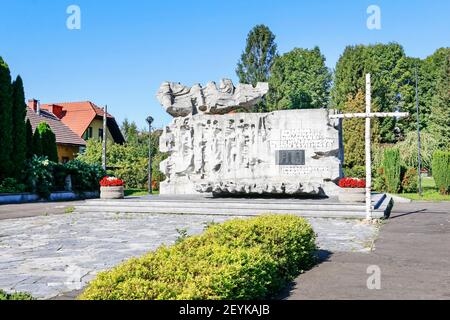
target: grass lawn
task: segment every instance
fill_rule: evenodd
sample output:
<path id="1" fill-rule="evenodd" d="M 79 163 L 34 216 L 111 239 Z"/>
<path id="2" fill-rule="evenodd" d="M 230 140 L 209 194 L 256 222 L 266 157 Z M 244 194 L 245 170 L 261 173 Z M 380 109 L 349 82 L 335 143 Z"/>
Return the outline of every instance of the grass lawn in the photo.
<path id="1" fill-rule="evenodd" d="M 128 189 L 126 190 L 125 191 L 125 196 L 144 196 L 149 194 L 147 190 L 145 189 Z M 159 194 L 159 191 L 153 191 L 154 196 Z"/>
<path id="2" fill-rule="evenodd" d="M 418 193 L 413 193 L 399 194 L 399 196 L 418 201 L 450 201 L 450 195 L 442 195 L 438 192 L 433 178 L 426 177 L 422 179 L 423 195 L 421 198 Z"/>

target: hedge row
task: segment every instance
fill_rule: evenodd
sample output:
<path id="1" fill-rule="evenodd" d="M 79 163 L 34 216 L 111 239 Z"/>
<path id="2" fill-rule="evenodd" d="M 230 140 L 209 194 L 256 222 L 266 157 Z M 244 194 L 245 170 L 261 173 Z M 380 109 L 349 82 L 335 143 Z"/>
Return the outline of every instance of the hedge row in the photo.
<path id="1" fill-rule="evenodd" d="M 439 190 L 441 194 L 445 195 L 450 193 L 450 152 L 440 151 L 436 151 L 433 156 L 432 167 L 433 177 L 435 181 L 436 185 Z"/>
<path id="2" fill-rule="evenodd" d="M 209 226 L 202 235 L 190 237 L 170 247 L 163 247 L 140 258 L 134 258 L 108 271 L 101 273 L 90 284 L 79 299 L 84 300 L 208 300 L 263 299 L 274 295 L 290 281 L 314 263 L 315 234 L 312 228 L 305 219 L 293 216 L 268 215 L 250 219 L 232 220 L 223 224 Z"/>

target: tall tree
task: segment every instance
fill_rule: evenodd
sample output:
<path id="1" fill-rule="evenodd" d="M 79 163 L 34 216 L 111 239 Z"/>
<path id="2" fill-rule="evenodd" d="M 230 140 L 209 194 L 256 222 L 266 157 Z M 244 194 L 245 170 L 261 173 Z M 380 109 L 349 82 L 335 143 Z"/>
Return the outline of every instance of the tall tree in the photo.
<path id="1" fill-rule="evenodd" d="M 121 130 L 124 136 L 127 143 L 135 144 L 139 142 L 138 141 L 139 131 L 135 122 L 131 122 L 126 118 L 123 122 L 121 128 Z"/>
<path id="2" fill-rule="evenodd" d="M 14 167 L 14 176 L 19 177 L 22 171 L 26 157 L 27 148 L 26 133 L 26 124 L 25 120 L 26 116 L 26 108 L 24 91 L 22 79 L 19 75 L 12 85 L 13 91 L 13 106 L 12 111 L 13 133 L 13 151 L 11 157 L 12 162 Z"/>
<path id="3" fill-rule="evenodd" d="M 403 47 L 396 43 L 390 43 L 388 44 L 379 44 L 367 46 L 361 45 L 347 47 L 336 65 L 334 81 L 334 86 L 332 92 L 332 106 L 345 111 L 345 104 L 349 94 L 354 95 L 360 90 L 365 91 L 365 73 L 372 73 L 372 95 L 374 104 L 379 108 L 379 111 L 389 112 L 396 111 L 402 102 L 402 98 L 398 78 L 402 74 L 400 62 L 406 58 Z M 381 142 L 396 142 L 399 138 L 396 134 L 395 128 L 398 124 L 395 118 L 378 119 Z M 409 83 L 412 89 L 414 83 Z"/>
<path id="4" fill-rule="evenodd" d="M 430 120 L 430 132 L 439 140 L 439 146 L 444 149 L 450 150 L 450 50 L 441 68 L 437 81 L 436 90 L 432 100 L 432 108 Z"/>
<path id="5" fill-rule="evenodd" d="M 331 73 L 325 64 L 325 58 L 318 47 L 311 50 L 297 48 L 276 59 L 271 71 L 271 76 L 269 82 L 270 90 L 267 99 L 268 110 L 296 109 L 313 108 L 323 108 L 328 106 L 329 97 L 329 93 L 331 85 Z"/>
<path id="6" fill-rule="evenodd" d="M 13 165 L 11 159 L 11 155 L 13 150 L 12 129 L 12 96 L 11 77 L 9 67 L 0 56 L 0 178 L 3 178 L 11 176 L 13 169 Z"/>
<path id="7" fill-rule="evenodd" d="M 27 159 L 31 159 L 34 153 L 33 152 L 33 132 L 31 123 L 29 119 L 27 119 L 26 124 L 26 144 L 27 148 L 26 157 Z"/>
<path id="8" fill-rule="evenodd" d="M 56 139 L 55 135 L 52 131 L 49 125 L 46 122 L 42 122 L 38 125 L 37 130 L 39 134 L 42 148 L 42 155 L 47 157 L 50 161 L 57 162 L 58 162 Z"/>
<path id="9" fill-rule="evenodd" d="M 245 51 L 242 54 L 237 66 L 236 72 L 241 83 L 250 84 L 254 86 L 259 82 L 267 82 L 270 76 L 270 71 L 275 59 L 277 56 L 277 46 L 275 42 L 275 36 L 267 26 L 263 25 L 256 25 L 250 32 L 247 38 Z M 265 103 L 264 101 L 255 107 L 254 111 L 265 111 Z"/>

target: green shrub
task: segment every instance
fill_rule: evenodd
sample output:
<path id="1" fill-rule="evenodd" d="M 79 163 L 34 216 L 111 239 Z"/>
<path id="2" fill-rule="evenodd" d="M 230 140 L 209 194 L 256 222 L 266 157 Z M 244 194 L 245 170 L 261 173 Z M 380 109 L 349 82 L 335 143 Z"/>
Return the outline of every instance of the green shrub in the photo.
<path id="1" fill-rule="evenodd" d="M 344 171 L 346 177 L 352 178 L 365 179 L 366 177 L 366 171 L 364 166 L 355 166 L 352 168 L 345 168 Z"/>
<path id="2" fill-rule="evenodd" d="M 0 290 L 0 301 L 5 300 L 34 300 L 34 299 L 30 294 L 26 293 L 15 293 L 9 294 L 5 292 L 2 290 Z"/>
<path id="3" fill-rule="evenodd" d="M 100 186 L 99 183 L 100 181 L 106 174 L 100 165 L 94 164 L 91 165 L 79 160 L 73 160 L 65 164 L 66 173 L 71 175 L 72 181 L 72 186 L 74 191 L 99 191 Z"/>
<path id="4" fill-rule="evenodd" d="M 378 191 L 379 192 L 387 192 L 386 179 L 384 172 L 384 168 L 382 167 L 380 168 L 378 168 L 374 177 L 374 180 L 373 184 L 374 190 Z"/>
<path id="5" fill-rule="evenodd" d="M 384 155 L 383 165 L 386 182 L 387 192 L 396 194 L 400 191 L 401 187 L 401 165 L 400 154 L 399 149 L 395 148 L 390 148 L 385 150 Z"/>
<path id="6" fill-rule="evenodd" d="M 402 185 L 401 183 L 403 193 L 416 193 L 418 189 L 418 173 L 416 169 L 414 168 L 409 168 L 405 170 L 405 171 L 402 178 Z"/>
<path id="7" fill-rule="evenodd" d="M 188 238 L 169 248 L 163 247 L 140 258 L 134 258 L 106 272 L 100 273 L 79 298 L 89 300 L 189 300 L 262 299 L 272 296 L 303 270 L 311 266 L 314 260 L 313 255 L 315 248 L 315 235 L 311 227 L 304 219 L 293 216 L 275 216 L 269 215 L 247 220 L 234 220 L 218 225 L 212 225 L 201 235 Z"/>
<path id="8" fill-rule="evenodd" d="M 0 184 L 0 193 L 21 193 L 26 191 L 26 186 L 23 184 L 18 183 L 16 179 L 12 178 L 5 178 Z"/>
<path id="9" fill-rule="evenodd" d="M 31 191 L 38 193 L 41 197 L 46 198 L 50 196 L 53 186 L 52 163 L 45 157 L 39 157 L 35 155 L 31 159 L 27 161 L 25 168 L 25 173 L 27 185 L 29 186 Z"/>
<path id="10" fill-rule="evenodd" d="M 436 151 L 433 156 L 432 169 L 434 179 L 437 187 L 440 193 L 444 195 L 449 194 L 450 190 L 450 152 L 442 151 Z"/>

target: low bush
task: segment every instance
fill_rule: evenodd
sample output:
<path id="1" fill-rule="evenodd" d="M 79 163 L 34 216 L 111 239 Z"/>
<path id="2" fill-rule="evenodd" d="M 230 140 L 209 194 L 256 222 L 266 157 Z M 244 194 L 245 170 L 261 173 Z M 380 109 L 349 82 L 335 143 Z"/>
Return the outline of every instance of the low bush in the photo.
<path id="1" fill-rule="evenodd" d="M 402 192 L 405 193 L 416 193 L 418 189 L 418 173 L 416 169 L 414 168 L 406 168 L 408 169 L 404 169 L 404 171 L 402 179 Z"/>
<path id="2" fill-rule="evenodd" d="M 83 300 L 188 300 L 263 299 L 274 295 L 291 280 L 314 263 L 315 235 L 312 228 L 305 219 L 293 216 L 280 216 L 269 215 L 245 220 L 232 220 L 220 225 L 210 225 L 202 235 L 187 238 L 171 247 L 163 247 L 140 258 L 134 258 L 106 272 L 100 273 L 79 298 Z"/>
<path id="3" fill-rule="evenodd" d="M 344 171 L 346 177 L 361 179 L 365 179 L 366 177 L 366 170 L 364 166 L 355 166 L 352 168 L 345 168 Z"/>
<path id="4" fill-rule="evenodd" d="M 5 292 L 2 290 L 0 290 L 0 301 L 5 300 L 34 300 L 34 299 L 30 294 L 26 293 L 15 293 L 9 294 Z"/>
<path id="5" fill-rule="evenodd" d="M 386 178 L 384 173 L 384 169 L 385 168 L 381 167 L 376 170 L 376 173 L 374 177 L 373 187 L 374 189 L 375 190 L 379 192 L 386 192 L 387 190 L 386 182 Z"/>
<path id="6" fill-rule="evenodd" d="M 450 194 L 450 152 L 440 151 L 436 151 L 433 156 L 432 169 L 433 177 L 435 181 L 437 187 L 439 191 L 442 195 Z"/>
<path id="7" fill-rule="evenodd" d="M 0 193 L 21 193 L 26 191 L 26 186 L 23 184 L 18 183 L 16 179 L 12 178 L 5 178 L 0 184 Z"/>
<path id="8" fill-rule="evenodd" d="M 100 165 L 95 164 L 91 165 L 79 160 L 73 160 L 65 164 L 66 173 L 71 175 L 73 189 L 76 191 L 98 191 L 100 187 L 99 181 L 105 176 L 105 172 Z"/>
<path id="9" fill-rule="evenodd" d="M 26 182 L 29 187 L 31 191 L 36 193 L 40 196 L 47 199 L 50 195 L 54 184 L 54 182 L 52 171 L 52 163 L 45 157 L 39 157 L 35 155 L 26 163 L 25 170 Z"/>

